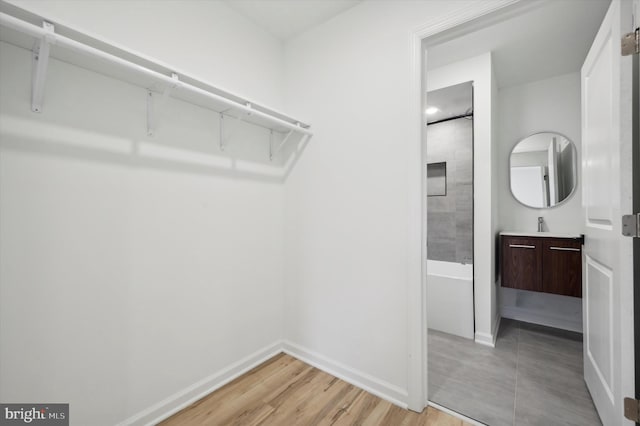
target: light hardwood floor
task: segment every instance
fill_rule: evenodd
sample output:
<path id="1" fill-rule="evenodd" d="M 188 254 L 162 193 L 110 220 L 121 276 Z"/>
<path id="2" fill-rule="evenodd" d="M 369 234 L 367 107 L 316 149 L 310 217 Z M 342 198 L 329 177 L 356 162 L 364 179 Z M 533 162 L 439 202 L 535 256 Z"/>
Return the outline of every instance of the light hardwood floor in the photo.
<path id="1" fill-rule="evenodd" d="M 198 425 L 254 425 L 267 426 L 332 425 L 337 426 L 354 425 L 415 426 L 422 425 L 455 426 L 471 426 L 468 423 L 430 407 L 419 414 L 400 408 L 365 391 L 309 365 L 286 354 L 280 354 L 162 422 L 162 426 L 177 425 L 183 426 Z"/>

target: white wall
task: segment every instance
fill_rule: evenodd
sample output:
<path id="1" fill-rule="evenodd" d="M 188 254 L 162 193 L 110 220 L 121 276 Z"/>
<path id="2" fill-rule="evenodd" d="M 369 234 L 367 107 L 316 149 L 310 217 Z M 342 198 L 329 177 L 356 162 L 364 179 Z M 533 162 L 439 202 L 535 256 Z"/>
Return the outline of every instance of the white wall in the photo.
<path id="1" fill-rule="evenodd" d="M 350 379 L 368 383 L 371 389 L 392 399 L 406 402 L 408 377 L 408 241 L 408 181 L 407 158 L 412 146 L 409 137 L 413 123 L 410 107 L 418 94 L 410 93 L 411 53 L 408 34 L 418 26 L 473 3 L 441 1 L 417 2 L 374 2 L 362 3 L 286 44 L 286 104 L 288 109 L 312 118 L 315 136 L 285 184 L 285 337 L 302 352 L 317 354 L 318 363 L 339 367 Z"/>
<path id="2" fill-rule="evenodd" d="M 524 206 L 515 200 L 510 191 L 509 170 L 509 157 L 511 151 L 518 141 L 531 134 L 544 131 L 554 131 L 564 135 L 574 142 L 577 152 L 577 165 L 581 164 L 580 76 L 578 72 L 516 86 L 501 88 L 498 95 L 499 115 L 499 150 L 498 154 L 499 200 L 499 226 L 501 231 L 537 231 L 537 216 L 544 216 L 546 231 L 575 234 L 582 234 L 581 182 L 581 168 L 578 166 L 578 187 L 571 197 L 565 203 L 549 209 L 536 209 Z M 541 293 L 535 293 L 505 288 L 501 288 L 500 299 L 500 308 L 502 316 L 577 331 L 582 331 L 582 310 L 581 299 Z"/>
<path id="3" fill-rule="evenodd" d="M 283 108 L 283 49 L 282 42 L 227 6 L 222 1 L 166 0 L 92 0 L 88 1 L 66 0 L 8 0 L 8 2 L 57 22 L 140 54 L 170 65 L 177 72 L 182 72 L 266 106 Z"/>
<path id="4" fill-rule="evenodd" d="M 578 188 L 566 203 L 550 209 L 537 209 L 524 206 L 515 200 L 511 193 L 509 183 L 509 159 L 512 148 L 521 140 L 531 134 L 546 131 L 554 131 L 564 135 L 575 143 L 578 155 L 577 164 L 580 164 L 581 143 L 580 116 L 580 86 L 579 73 L 572 73 L 521 85 L 499 89 L 499 156 L 498 161 L 500 217 L 499 222 L 502 231 L 537 231 L 537 216 L 544 216 L 545 230 L 561 233 L 582 233 L 581 185 L 580 167 L 578 167 Z"/>
<path id="5" fill-rule="evenodd" d="M 493 116 L 495 100 L 492 95 L 494 84 L 491 53 L 487 53 L 429 71 L 427 75 L 427 87 L 429 91 L 443 88 L 473 80 L 474 115 L 473 126 L 473 187 L 474 281 L 475 331 L 475 340 L 480 343 L 493 344 L 495 337 L 493 331 L 495 324 L 495 309 L 496 305 L 494 255 L 495 236 L 493 226 L 494 205 L 496 196 L 492 188 L 495 171 L 493 160 L 495 148 L 493 138 Z M 427 49 L 427 62 L 429 59 L 429 54 Z"/>
<path id="6" fill-rule="evenodd" d="M 268 163 L 268 134 L 264 129 L 242 128 L 223 155 L 218 150 L 216 113 L 172 100 L 154 138 L 146 137 L 145 90 L 53 60 L 50 64 L 42 115 L 30 112 L 31 52 L 0 44 L 0 390 L 2 402 L 70 402 L 72 425 L 114 424 L 142 413 L 136 423 L 145 423 L 276 351 L 283 332 L 283 187 L 280 179 L 272 177 L 281 169 Z M 31 2 L 30 6 L 116 39 L 224 85 L 277 105 L 279 101 L 280 43 L 224 8 L 221 3 L 131 2 Z M 201 54 L 184 45 L 203 43 L 203 38 L 214 43 L 235 41 L 217 56 L 211 50 Z M 141 28 L 140 9 L 151 8 Z M 169 30 L 159 25 L 176 16 Z"/>

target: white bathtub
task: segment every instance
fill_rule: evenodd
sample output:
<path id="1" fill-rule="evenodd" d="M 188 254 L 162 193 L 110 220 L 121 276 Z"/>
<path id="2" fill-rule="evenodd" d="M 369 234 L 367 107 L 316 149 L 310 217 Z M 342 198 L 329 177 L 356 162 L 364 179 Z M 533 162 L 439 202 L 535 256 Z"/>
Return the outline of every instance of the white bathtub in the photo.
<path id="1" fill-rule="evenodd" d="M 433 329 L 470 339 L 474 339 L 474 314 L 473 291 L 473 265 L 439 261 L 427 260 L 427 288 L 428 308 L 427 317 L 429 329 Z"/>

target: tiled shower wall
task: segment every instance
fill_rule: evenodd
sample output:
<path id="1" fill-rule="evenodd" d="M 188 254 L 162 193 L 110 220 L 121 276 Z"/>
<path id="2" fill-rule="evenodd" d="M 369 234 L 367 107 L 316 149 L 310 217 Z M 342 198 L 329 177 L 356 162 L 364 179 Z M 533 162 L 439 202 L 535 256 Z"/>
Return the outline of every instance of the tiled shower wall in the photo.
<path id="1" fill-rule="evenodd" d="M 446 195 L 428 196 L 427 222 L 427 247 L 428 259 L 460 263 L 473 263 L 473 257 L 473 120 L 468 117 L 427 125 L 427 163 L 435 163 L 446 162 Z"/>

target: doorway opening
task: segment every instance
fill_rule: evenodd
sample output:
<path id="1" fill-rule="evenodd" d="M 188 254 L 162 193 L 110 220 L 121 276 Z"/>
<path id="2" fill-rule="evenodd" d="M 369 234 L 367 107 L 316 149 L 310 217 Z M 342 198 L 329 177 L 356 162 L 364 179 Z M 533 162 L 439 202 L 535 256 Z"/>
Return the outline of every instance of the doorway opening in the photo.
<path id="1" fill-rule="evenodd" d="M 432 278 L 436 273 L 431 254 L 446 248 L 446 243 L 436 244 L 434 240 L 446 238 L 452 220 L 430 218 L 429 214 L 441 208 L 450 189 L 451 167 L 449 162 L 430 157 L 430 130 L 423 128 L 423 200 L 425 234 L 423 238 L 425 303 L 424 315 L 428 330 L 424 338 L 428 354 L 427 397 L 432 405 L 440 405 L 487 424 L 513 424 L 529 416 L 551 417 L 551 424 L 563 418 L 562 411 L 571 405 L 573 417 L 566 424 L 601 424 L 584 381 L 583 366 L 582 304 L 579 298 L 522 291 L 504 291 L 499 282 L 499 234 L 503 231 L 536 231 L 539 216 L 544 216 L 548 231 L 581 234 L 581 198 L 575 193 L 564 205 L 543 211 L 522 205 L 510 194 L 509 157 L 516 143 L 530 134 L 556 130 L 580 145 L 580 68 L 608 7 L 607 2 L 591 4 L 576 17 L 574 5 L 565 2 L 509 6 L 475 21 L 423 39 L 422 112 L 423 126 L 428 108 L 432 106 L 433 90 L 473 81 L 474 96 L 473 121 L 473 278 L 473 326 L 471 334 L 462 335 L 443 328 L 456 326 L 455 320 L 444 320 L 441 327 L 435 315 L 448 303 L 438 299 L 441 294 L 457 294 L 451 288 L 433 288 Z M 526 52 L 514 50 L 509 40 L 518 45 L 517 37 L 540 42 L 539 47 L 529 44 Z M 454 316 L 459 317 L 468 311 L 463 308 L 453 308 Z M 581 49 L 562 40 L 574 40 L 580 38 Z M 462 304 L 463 297 L 459 295 L 447 305 Z M 548 358 L 562 359 L 565 365 L 554 365 Z M 516 377 L 521 387 L 516 392 Z"/>

